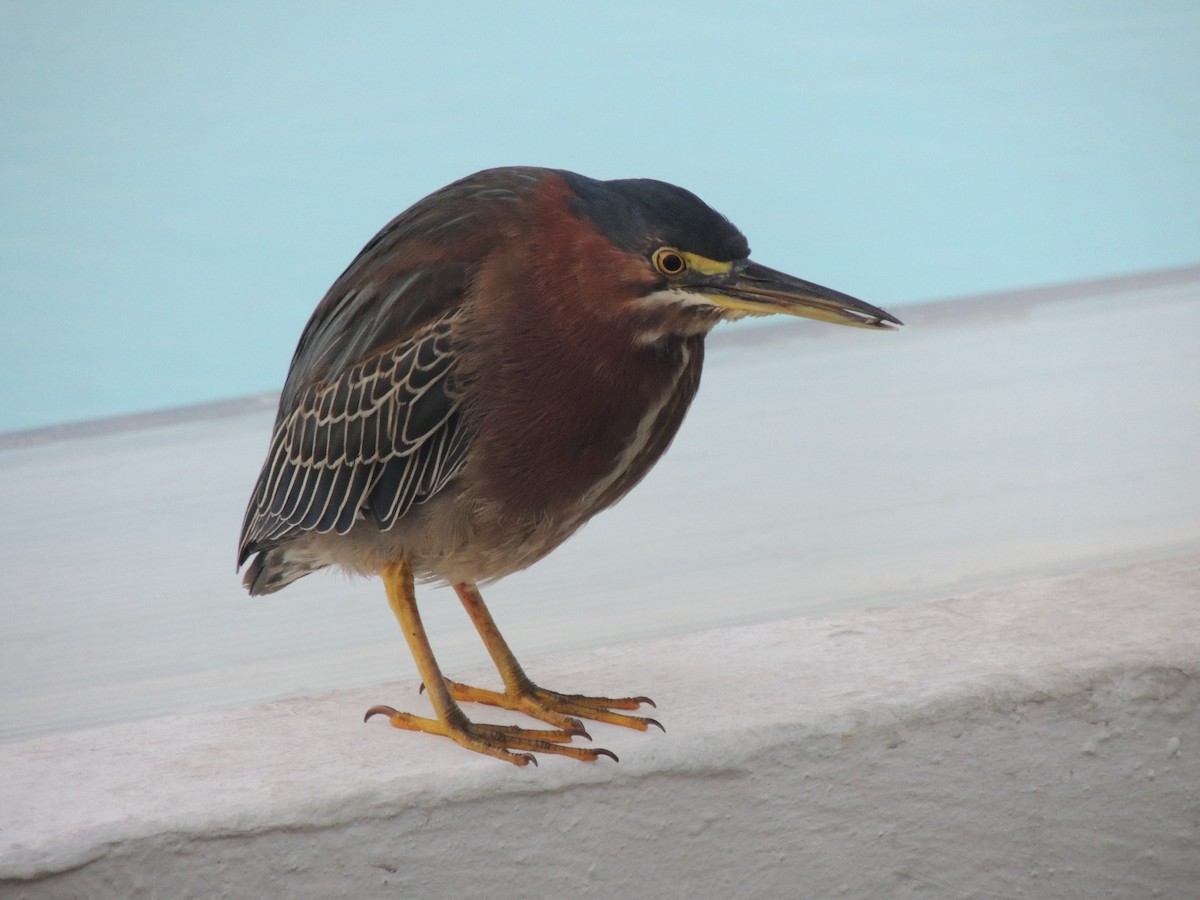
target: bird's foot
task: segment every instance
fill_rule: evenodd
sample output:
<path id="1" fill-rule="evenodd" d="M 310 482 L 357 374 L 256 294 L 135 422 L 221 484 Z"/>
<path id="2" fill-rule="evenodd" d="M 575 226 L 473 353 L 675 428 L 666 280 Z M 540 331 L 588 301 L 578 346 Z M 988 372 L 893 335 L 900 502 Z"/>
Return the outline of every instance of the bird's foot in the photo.
<path id="1" fill-rule="evenodd" d="M 532 752 L 556 754 L 587 762 L 594 762 L 603 755 L 617 762 L 617 755 L 603 748 L 585 748 L 566 746 L 574 736 L 587 733 L 582 728 L 554 730 L 534 729 L 472 722 L 460 713 L 446 721 L 421 717 L 398 711 L 389 706 L 377 705 L 367 711 L 364 721 L 378 714 L 386 715 L 393 727 L 448 737 L 468 749 L 522 766 L 537 762 Z"/>
<path id="2" fill-rule="evenodd" d="M 545 722 L 562 731 L 591 739 L 579 719 L 586 719 L 645 731 L 650 725 L 665 731 L 661 723 L 654 718 L 626 715 L 612 710 L 635 710 L 644 705 L 655 706 L 652 700 L 643 696 L 619 698 L 595 697 L 560 693 L 541 688 L 527 679 L 515 689 L 497 692 L 445 679 L 452 698 L 460 702 L 475 702 L 520 712 Z"/>

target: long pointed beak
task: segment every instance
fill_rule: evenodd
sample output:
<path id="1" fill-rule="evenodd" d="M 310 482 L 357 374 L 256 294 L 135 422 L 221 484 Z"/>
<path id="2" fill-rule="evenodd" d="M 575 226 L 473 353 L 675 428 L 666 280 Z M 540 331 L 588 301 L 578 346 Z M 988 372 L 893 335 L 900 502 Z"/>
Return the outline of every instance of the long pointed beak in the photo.
<path id="1" fill-rule="evenodd" d="M 695 286 L 714 303 L 730 310 L 753 315 L 786 314 L 847 326 L 890 330 L 904 323 L 884 310 L 842 293 L 789 275 L 750 261 L 734 264 L 727 273 L 708 278 L 705 284 Z"/>

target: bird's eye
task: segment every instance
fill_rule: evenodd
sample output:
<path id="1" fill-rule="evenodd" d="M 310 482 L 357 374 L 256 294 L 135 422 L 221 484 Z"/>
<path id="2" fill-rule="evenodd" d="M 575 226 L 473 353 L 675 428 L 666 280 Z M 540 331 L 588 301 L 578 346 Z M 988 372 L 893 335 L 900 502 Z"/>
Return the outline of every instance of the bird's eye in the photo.
<path id="1" fill-rule="evenodd" d="M 669 276 L 676 276 L 684 272 L 687 267 L 687 263 L 681 252 L 669 247 L 662 247 L 655 251 L 652 260 L 655 267 L 660 273 Z"/>

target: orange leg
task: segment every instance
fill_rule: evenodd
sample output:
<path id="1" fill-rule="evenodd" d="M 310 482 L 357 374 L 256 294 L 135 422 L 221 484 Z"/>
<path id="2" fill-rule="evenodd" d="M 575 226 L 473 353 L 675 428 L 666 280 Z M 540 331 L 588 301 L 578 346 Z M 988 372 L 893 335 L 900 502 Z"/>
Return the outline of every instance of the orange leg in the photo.
<path id="1" fill-rule="evenodd" d="M 505 688 L 502 693 L 479 688 L 452 681 L 445 682 L 453 699 L 465 702 L 477 702 L 521 712 L 546 722 L 566 732 L 588 736 L 578 718 L 583 718 L 643 730 L 652 725 L 662 729 L 661 723 L 654 719 L 617 713 L 611 710 L 636 710 L 643 704 L 655 705 L 646 697 L 612 698 L 562 694 L 539 687 L 528 678 L 500 633 L 476 586 L 469 583 L 459 583 L 454 588 L 481 637 L 501 676 Z"/>
<path id="2" fill-rule="evenodd" d="M 577 731 L 566 729 L 553 731 L 476 723 L 469 720 L 455 701 L 435 659 L 417 609 L 412 570 L 406 559 L 385 568 L 382 574 L 391 607 L 404 632 L 421 677 L 429 692 L 436 719 L 423 718 L 385 706 L 375 706 L 366 712 L 366 720 L 377 714 L 387 715 L 393 727 L 446 736 L 469 749 L 523 766 L 536 761 L 531 752 L 553 753 L 591 762 L 602 756 L 617 757 L 609 751 L 565 746 Z"/>

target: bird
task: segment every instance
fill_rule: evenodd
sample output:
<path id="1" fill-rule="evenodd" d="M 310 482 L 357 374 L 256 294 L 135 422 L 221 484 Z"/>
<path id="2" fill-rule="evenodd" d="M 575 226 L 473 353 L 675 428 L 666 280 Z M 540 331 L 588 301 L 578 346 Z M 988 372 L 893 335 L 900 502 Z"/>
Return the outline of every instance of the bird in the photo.
<path id="1" fill-rule="evenodd" d="M 596 514 L 614 505 L 642 479 L 672 442 L 699 387 L 706 336 L 720 322 L 780 313 L 873 330 L 891 330 L 903 323 L 879 307 L 751 261 L 748 240 L 730 221 L 688 190 L 654 179 L 598 180 L 558 168 L 502 167 L 477 172 L 437 190 L 395 217 L 367 243 L 325 294 L 302 332 L 283 386 L 268 452 L 245 512 L 237 559 L 250 595 L 270 594 L 326 566 L 381 579 L 433 709 L 432 719 L 379 704 L 366 711 L 398 728 L 443 736 L 472 751 L 524 766 L 540 752 L 593 762 L 614 752 L 572 742 L 591 739 L 581 719 L 645 730 L 661 722 L 635 713 L 654 703 L 644 696 L 607 697 L 560 693 L 543 688 L 526 675 L 483 602 L 479 587 L 526 568 L 552 552 Z M 449 680 L 436 660 L 417 607 L 417 582 L 451 585 L 476 628 L 504 684 L 500 692 Z M 548 728 L 490 724 L 469 719 L 460 705 L 471 701 L 524 713 Z"/>

